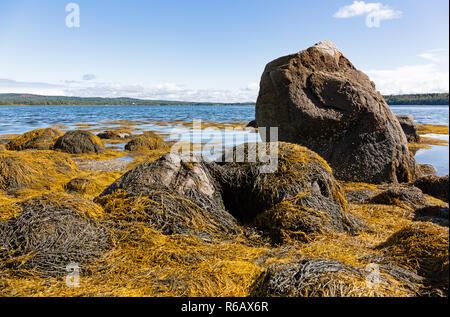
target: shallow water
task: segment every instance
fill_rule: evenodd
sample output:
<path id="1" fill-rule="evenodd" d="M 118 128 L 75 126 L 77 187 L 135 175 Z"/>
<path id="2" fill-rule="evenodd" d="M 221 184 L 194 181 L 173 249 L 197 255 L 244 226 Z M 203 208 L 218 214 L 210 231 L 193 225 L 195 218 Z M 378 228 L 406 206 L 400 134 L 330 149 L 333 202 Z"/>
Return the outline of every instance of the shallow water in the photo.
<path id="1" fill-rule="evenodd" d="M 227 131 L 210 128 L 200 131 L 190 129 L 181 125 L 173 126 L 156 125 L 153 121 L 169 122 L 174 121 L 191 121 L 195 120 L 225 122 L 248 122 L 254 119 L 255 106 L 249 106 L 10 106 L 0 106 L 0 135 L 9 134 L 20 134 L 33 129 L 48 127 L 55 124 L 67 126 L 70 130 L 77 124 L 95 124 L 94 128 L 101 127 L 104 122 L 120 120 L 143 121 L 138 127 L 147 130 L 153 130 L 161 132 L 168 140 L 175 141 L 181 140 L 209 144 L 208 151 L 212 157 L 217 157 L 213 144 L 222 143 L 227 146 L 260 140 L 258 134 L 251 130 L 242 130 Z M 449 106 L 437 106 L 410 105 L 406 106 L 391 106 L 392 111 L 396 114 L 404 114 L 413 115 L 418 124 L 449 125 Z M 416 159 L 419 163 L 435 165 L 439 175 L 449 174 L 449 152 L 448 147 L 440 146 L 433 146 L 428 150 L 419 150 L 416 155 Z M 438 137 L 448 139 L 448 135 Z"/>

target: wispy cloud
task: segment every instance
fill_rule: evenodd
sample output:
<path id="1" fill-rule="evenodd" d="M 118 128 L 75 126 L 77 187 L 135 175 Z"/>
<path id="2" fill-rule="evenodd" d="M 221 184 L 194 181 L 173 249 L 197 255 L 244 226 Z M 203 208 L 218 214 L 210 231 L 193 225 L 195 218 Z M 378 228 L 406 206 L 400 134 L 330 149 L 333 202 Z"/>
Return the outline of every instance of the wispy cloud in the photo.
<path id="1" fill-rule="evenodd" d="M 55 84 L 40 82 L 28 82 L 18 81 L 10 79 L 0 78 L 0 93 L 28 93 L 32 94 L 53 95 L 60 95 L 64 93 L 65 85 Z"/>
<path id="2" fill-rule="evenodd" d="M 227 89 L 195 89 L 173 83 L 167 83 L 154 86 L 150 86 L 143 84 L 134 84 L 130 85 L 118 83 L 106 83 L 86 81 L 82 82 L 78 81 L 70 80 L 63 81 L 59 84 L 55 84 L 32 82 L 22 82 L 9 79 L 0 79 L 0 93 L 26 93 L 46 95 L 58 95 L 88 97 L 126 97 L 143 99 L 164 100 L 190 101 L 209 102 L 244 102 L 255 101 L 259 90 L 259 85 L 255 83 L 248 84 L 247 86 L 235 90 Z"/>
<path id="3" fill-rule="evenodd" d="M 365 71 L 376 84 L 379 91 L 383 94 L 405 94 L 416 93 L 449 92 L 449 73 L 446 71 L 441 69 L 435 64 L 427 64 L 423 65 L 412 65 L 399 67 L 394 69 L 376 70 Z"/>
<path id="4" fill-rule="evenodd" d="M 96 75 L 92 74 L 85 74 L 84 76 L 83 74 L 82 80 L 87 81 L 93 80 L 96 79 Z"/>
<path id="5" fill-rule="evenodd" d="M 418 55 L 420 57 L 429 61 L 431 61 L 435 63 L 442 63 L 447 62 L 447 64 L 449 59 L 448 52 L 448 51 L 444 49 L 432 49 L 434 50 L 429 50 L 425 52 Z"/>
<path id="6" fill-rule="evenodd" d="M 402 14 L 402 12 L 391 8 L 388 6 L 378 2 L 376 3 L 367 3 L 363 1 L 354 1 L 353 4 L 339 8 L 337 12 L 332 16 L 336 18 L 343 19 L 360 16 L 366 16 L 366 26 L 370 28 L 375 27 L 381 27 L 381 20 L 388 20 L 400 18 Z"/>
<path id="7" fill-rule="evenodd" d="M 148 86 L 139 84 L 131 85 L 126 85 L 114 83 L 99 83 L 94 85 L 85 87 L 70 87 L 65 90 L 65 95 L 72 96 L 91 97 L 95 96 L 102 97 L 127 97 L 143 99 L 162 100 L 192 101 L 207 102 L 242 102 L 255 101 L 258 93 L 259 85 L 255 85 L 251 84 L 243 88 L 234 90 L 220 89 L 194 89 L 172 83 L 168 83 L 155 86 Z"/>

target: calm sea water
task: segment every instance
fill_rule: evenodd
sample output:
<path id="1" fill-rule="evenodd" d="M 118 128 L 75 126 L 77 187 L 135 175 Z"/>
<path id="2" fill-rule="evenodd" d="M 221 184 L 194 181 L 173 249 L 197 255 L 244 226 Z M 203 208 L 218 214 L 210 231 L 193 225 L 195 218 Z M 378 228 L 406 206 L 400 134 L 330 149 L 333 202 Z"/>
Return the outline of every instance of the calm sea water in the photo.
<path id="1" fill-rule="evenodd" d="M 254 119 L 255 106 L 22 106 L 4 107 L 0 106 L 0 135 L 23 133 L 32 129 L 48 127 L 55 124 L 63 125 L 71 127 L 80 123 L 97 123 L 118 120 L 144 121 L 149 123 L 141 126 L 150 130 L 158 130 L 171 134 L 170 139 L 187 139 L 186 129 L 182 127 L 177 128 L 175 136 L 173 127 L 158 126 L 151 123 L 152 120 L 159 121 L 189 121 L 196 120 L 226 122 L 248 122 Z M 449 106 L 430 106 L 416 105 L 414 106 L 391 106 L 392 111 L 396 114 L 412 114 L 418 124 L 428 124 L 449 125 Z M 419 163 L 434 165 L 438 170 L 439 175 L 449 174 L 449 147 L 433 146 L 432 150 L 419 150 L 415 157 Z M 257 140 L 257 135 L 247 132 L 235 134 L 235 143 Z M 210 139 L 220 138 L 212 128 L 210 134 Z M 448 135 L 439 136 L 448 140 Z"/>

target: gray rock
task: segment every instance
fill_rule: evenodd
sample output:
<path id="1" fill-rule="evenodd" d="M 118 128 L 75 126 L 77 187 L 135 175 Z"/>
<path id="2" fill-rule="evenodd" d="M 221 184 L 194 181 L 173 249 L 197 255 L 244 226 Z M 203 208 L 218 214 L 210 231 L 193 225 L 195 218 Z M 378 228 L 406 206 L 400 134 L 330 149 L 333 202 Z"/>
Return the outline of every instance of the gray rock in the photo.
<path id="1" fill-rule="evenodd" d="M 399 122 L 409 142 L 413 143 L 414 142 L 418 142 L 420 141 L 420 137 L 418 133 L 418 128 L 416 124 L 412 115 L 396 115 L 397 119 Z"/>

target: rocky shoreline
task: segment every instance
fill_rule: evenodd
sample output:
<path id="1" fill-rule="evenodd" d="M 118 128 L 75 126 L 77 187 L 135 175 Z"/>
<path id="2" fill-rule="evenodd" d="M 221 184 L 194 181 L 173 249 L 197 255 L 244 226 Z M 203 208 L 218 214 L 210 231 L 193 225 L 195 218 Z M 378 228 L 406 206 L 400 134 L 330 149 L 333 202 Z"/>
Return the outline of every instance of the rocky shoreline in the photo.
<path id="1" fill-rule="evenodd" d="M 144 131 L 130 123 L 105 131 L 74 130 L 63 133 L 55 128 L 33 130 L 22 135 L 4 138 L 0 145 L 0 296 L 357 296 L 411 297 L 416 296 L 448 296 L 449 254 L 449 235 L 448 176 L 435 176 L 432 166 L 417 165 L 411 152 L 415 146 L 426 145 L 419 135 L 426 127 L 416 126 L 411 118 L 394 116 L 367 76 L 359 71 L 329 42 L 322 42 L 300 53 L 281 58 L 269 64 L 263 73 L 255 120 L 248 129 L 273 125 L 279 128 L 279 141 L 263 143 L 248 143 L 234 147 L 230 157 L 214 162 L 204 160 L 199 156 L 171 150 L 173 144 L 154 132 Z M 67 265 L 77 264 L 81 271 L 79 288 L 66 285 Z M 275 169 L 267 172 L 263 156 L 253 157 L 252 153 L 263 153 L 277 148 Z M 221 123 L 211 123 L 207 126 L 224 127 Z"/>

